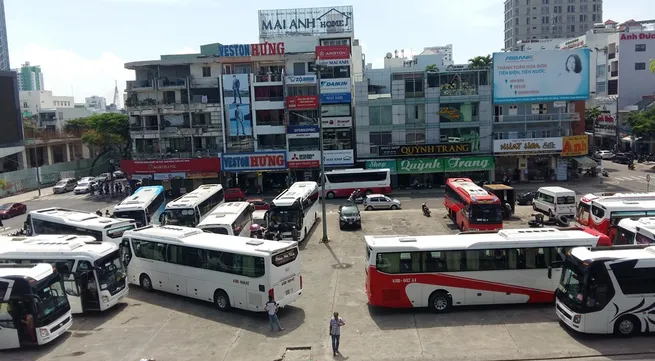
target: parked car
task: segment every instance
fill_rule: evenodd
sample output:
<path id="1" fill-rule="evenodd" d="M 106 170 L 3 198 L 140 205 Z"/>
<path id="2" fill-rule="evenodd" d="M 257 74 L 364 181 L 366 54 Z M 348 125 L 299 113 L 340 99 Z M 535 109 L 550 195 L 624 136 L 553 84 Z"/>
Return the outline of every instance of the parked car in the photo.
<path id="1" fill-rule="evenodd" d="M 355 204 L 346 204 L 340 206 L 338 211 L 339 215 L 339 223 L 340 229 L 344 229 L 346 227 L 353 227 L 357 229 L 361 229 L 361 216 L 360 212 L 358 208 Z"/>
<path id="2" fill-rule="evenodd" d="M 0 206 L 0 219 L 8 219 L 13 217 L 19 215 L 27 213 L 27 205 L 20 203 L 7 203 Z"/>
<path id="3" fill-rule="evenodd" d="M 388 197 L 382 194 L 371 194 L 366 196 L 363 205 L 365 208 L 365 210 L 384 209 L 390 209 L 395 210 L 401 208 L 401 203 L 399 200 Z"/>
<path id="4" fill-rule="evenodd" d="M 600 150 L 596 151 L 595 155 L 597 158 L 606 159 L 610 159 L 614 158 L 614 154 L 611 151 L 607 150 Z"/>
<path id="5" fill-rule="evenodd" d="M 633 158 L 631 154 L 623 153 L 618 153 L 620 154 L 616 154 L 612 160 L 612 162 L 620 164 L 628 164 L 632 162 L 633 162 Z"/>
<path id="6" fill-rule="evenodd" d="M 103 183 L 107 181 L 110 181 L 111 179 L 110 173 L 103 173 L 94 178 L 94 181 L 98 183 Z"/>
<path id="7" fill-rule="evenodd" d="M 538 192 L 536 191 L 527 191 L 529 192 L 524 192 L 519 194 L 516 199 L 517 204 L 520 205 L 530 205 L 534 202 L 533 201 L 537 196 Z"/>
<path id="8" fill-rule="evenodd" d="M 69 191 L 73 191 L 76 188 L 77 184 L 77 180 L 73 178 L 65 178 L 57 182 L 53 188 L 53 193 L 57 194 L 60 193 L 64 193 Z"/>
<path id="9" fill-rule="evenodd" d="M 76 194 L 83 194 L 91 192 L 93 183 L 91 182 L 94 182 L 92 178 L 89 180 L 90 177 L 86 177 L 79 180 L 77 184 L 73 191 Z"/>
<path id="10" fill-rule="evenodd" d="M 254 206 L 255 210 L 268 210 L 270 209 L 270 205 L 261 198 L 248 198 L 247 200 L 250 204 Z"/>
<path id="11" fill-rule="evenodd" d="M 124 173 L 120 170 L 118 171 L 113 172 L 114 179 L 121 179 L 126 178 Z"/>
<path id="12" fill-rule="evenodd" d="M 238 188 L 229 188 L 225 190 L 225 201 L 243 201 L 246 197 L 245 193 L 242 189 Z"/>

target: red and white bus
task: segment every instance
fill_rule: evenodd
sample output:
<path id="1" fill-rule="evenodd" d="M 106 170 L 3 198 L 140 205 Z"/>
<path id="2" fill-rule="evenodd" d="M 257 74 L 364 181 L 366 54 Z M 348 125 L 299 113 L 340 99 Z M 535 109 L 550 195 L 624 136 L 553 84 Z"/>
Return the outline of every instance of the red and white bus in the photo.
<path id="1" fill-rule="evenodd" d="M 349 197 L 355 189 L 360 189 L 362 193 L 371 194 L 387 194 L 391 193 L 390 169 L 369 169 L 356 168 L 348 169 L 336 170 L 325 172 L 326 183 L 325 184 L 325 196 L 329 199 L 337 197 Z"/>
<path id="2" fill-rule="evenodd" d="M 530 229 L 505 229 L 498 232 L 466 233 L 454 235 L 420 236 L 366 236 L 366 292 L 369 304 L 375 306 L 397 308 L 428 307 L 436 312 L 449 312 L 453 306 L 493 304 L 544 303 L 553 302 L 559 279 L 559 269 L 556 262 L 563 260 L 567 251 L 575 247 L 592 247 L 611 244 L 608 237 L 592 230 L 559 230 L 551 228 Z M 548 267 L 553 267 L 554 276 L 548 277 Z"/>
<path id="3" fill-rule="evenodd" d="M 502 229 L 502 212 L 500 199 L 477 185 L 471 179 L 465 178 L 449 178 L 446 182 L 445 190 L 444 205 L 450 217 L 462 231 L 471 231 L 475 230 L 486 231 L 490 231 Z"/>
<path id="4" fill-rule="evenodd" d="M 591 202 L 598 199 L 619 201 L 624 200 L 655 200 L 655 192 L 643 193 L 619 193 L 609 192 L 607 193 L 592 193 L 582 196 L 578 204 L 575 218 L 578 223 L 585 226 L 589 225 L 591 210 Z"/>
<path id="5" fill-rule="evenodd" d="M 645 217 L 637 220 L 627 218 L 621 220 L 618 224 L 615 237 L 613 240 L 613 245 L 629 245 L 638 244 L 642 245 L 647 244 L 655 244 L 655 217 Z"/>
<path id="6" fill-rule="evenodd" d="M 649 216 L 655 216 L 655 200 L 631 200 L 600 199 L 591 201 L 591 214 L 589 223 L 589 227 L 609 236 L 613 241 L 616 237 L 616 228 L 621 220 L 626 218 L 637 219 Z"/>

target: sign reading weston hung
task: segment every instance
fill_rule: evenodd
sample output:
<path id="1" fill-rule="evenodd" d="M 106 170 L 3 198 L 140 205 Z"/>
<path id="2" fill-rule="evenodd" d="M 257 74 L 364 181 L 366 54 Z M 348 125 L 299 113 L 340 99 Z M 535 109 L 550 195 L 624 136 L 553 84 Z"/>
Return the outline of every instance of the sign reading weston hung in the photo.
<path id="1" fill-rule="evenodd" d="M 444 143 L 442 144 L 432 144 L 410 145 L 385 145 L 377 147 L 379 156 L 402 156 L 425 155 L 452 154 L 455 153 L 471 153 L 471 143 Z"/>
<path id="2" fill-rule="evenodd" d="M 347 45 L 334 45 L 332 46 L 316 46 L 315 51 L 316 58 L 322 60 L 345 59 L 350 59 L 350 47 Z"/>
<path id="3" fill-rule="evenodd" d="M 259 38 L 267 38 L 292 35 L 315 35 L 319 34 L 352 33 L 354 28 L 353 19 L 353 6 L 335 6 L 333 7 L 310 8 L 294 9 L 284 9 L 262 10 L 258 11 L 259 17 Z"/>
<path id="4" fill-rule="evenodd" d="M 227 172 L 252 171 L 265 170 L 286 169 L 286 152 L 282 151 L 283 152 L 269 152 L 247 153 L 237 153 L 229 154 L 223 153 L 221 162 L 222 166 L 222 171 Z"/>
<path id="5" fill-rule="evenodd" d="M 500 104 L 543 101 L 559 101 L 588 100 L 590 91 L 590 51 L 586 47 L 581 49 L 523 52 L 506 52 L 493 54 L 493 103 Z"/>
<path id="6" fill-rule="evenodd" d="M 256 56 L 279 55 L 284 55 L 285 51 L 284 42 L 272 43 L 267 42 L 260 44 L 246 44 L 224 45 L 219 45 L 219 57 L 245 57 Z"/>

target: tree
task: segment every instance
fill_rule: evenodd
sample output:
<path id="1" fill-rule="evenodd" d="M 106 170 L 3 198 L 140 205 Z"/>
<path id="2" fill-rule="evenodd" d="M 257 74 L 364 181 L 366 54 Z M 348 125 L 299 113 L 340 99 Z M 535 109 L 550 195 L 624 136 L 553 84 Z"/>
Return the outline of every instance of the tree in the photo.
<path id="1" fill-rule="evenodd" d="M 435 73 L 439 72 L 439 70 L 436 64 L 433 64 L 426 66 L 425 70 L 426 72 Z"/>
<path id="2" fill-rule="evenodd" d="M 650 71 L 653 73 L 655 73 L 655 59 L 650 59 L 649 64 Z"/>
<path id="3" fill-rule="evenodd" d="M 585 111 L 585 130 L 589 132 L 593 132 L 595 122 L 597 119 L 601 114 L 599 107 L 595 107 L 591 108 L 586 108 Z"/>
<path id="4" fill-rule="evenodd" d="M 655 108 L 650 109 L 644 110 L 638 112 L 634 112 L 628 115 L 627 122 L 632 128 L 633 136 L 647 138 L 651 139 L 655 137 Z"/>
<path id="5" fill-rule="evenodd" d="M 477 56 L 468 60 L 469 64 L 469 68 L 487 68 L 491 66 L 492 64 L 492 57 L 491 55 L 488 55 L 484 56 Z"/>

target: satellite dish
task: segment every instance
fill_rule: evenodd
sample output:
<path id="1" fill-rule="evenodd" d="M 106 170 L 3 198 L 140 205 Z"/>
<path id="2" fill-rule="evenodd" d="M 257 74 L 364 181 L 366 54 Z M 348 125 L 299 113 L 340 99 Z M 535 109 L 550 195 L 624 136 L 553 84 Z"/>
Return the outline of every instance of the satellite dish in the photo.
<path id="1" fill-rule="evenodd" d="M 386 58 L 389 59 L 393 58 L 392 57 L 392 53 L 390 52 L 389 52 L 386 54 Z"/>

